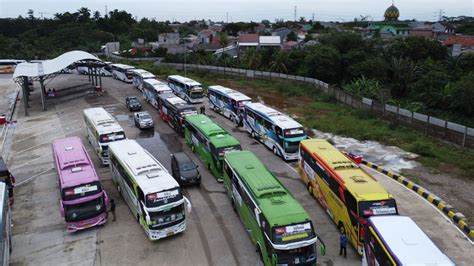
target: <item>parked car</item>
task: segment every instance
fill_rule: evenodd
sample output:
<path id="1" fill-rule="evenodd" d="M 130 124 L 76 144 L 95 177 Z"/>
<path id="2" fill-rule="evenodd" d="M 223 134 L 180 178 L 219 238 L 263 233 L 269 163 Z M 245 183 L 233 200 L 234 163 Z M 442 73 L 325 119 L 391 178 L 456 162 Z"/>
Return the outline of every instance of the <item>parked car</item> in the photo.
<path id="1" fill-rule="evenodd" d="M 195 184 L 200 185 L 201 180 L 201 176 L 198 170 L 198 166 L 188 157 L 188 155 L 182 152 L 172 154 L 171 165 L 172 175 L 177 181 L 180 185 L 189 184 Z"/>
<path id="2" fill-rule="evenodd" d="M 151 116 L 150 115 L 147 111 L 142 111 L 144 112 L 138 112 L 134 113 L 134 120 L 135 126 L 139 128 L 140 129 L 152 128 L 154 127 L 154 123 Z"/>
<path id="3" fill-rule="evenodd" d="M 141 111 L 142 106 L 139 100 L 136 96 L 130 96 L 126 98 L 126 107 L 127 107 L 129 111 Z"/>

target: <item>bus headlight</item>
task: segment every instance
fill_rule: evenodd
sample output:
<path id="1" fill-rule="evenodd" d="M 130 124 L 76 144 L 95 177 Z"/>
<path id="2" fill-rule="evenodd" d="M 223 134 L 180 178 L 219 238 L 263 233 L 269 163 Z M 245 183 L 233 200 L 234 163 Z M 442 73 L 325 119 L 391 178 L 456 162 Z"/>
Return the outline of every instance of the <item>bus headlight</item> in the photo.
<path id="1" fill-rule="evenodd" d="M 96 206 L 96 210 L 99 211 L 100 210 L 102 206 L 99 204 L 97 205 Z"/>

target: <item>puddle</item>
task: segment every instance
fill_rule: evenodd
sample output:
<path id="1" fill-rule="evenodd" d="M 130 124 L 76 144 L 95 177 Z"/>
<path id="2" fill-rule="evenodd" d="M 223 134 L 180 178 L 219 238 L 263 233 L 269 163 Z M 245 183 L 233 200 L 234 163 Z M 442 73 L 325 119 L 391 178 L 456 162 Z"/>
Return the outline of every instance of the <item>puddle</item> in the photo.
<path id="1" fill-rule="evenodd" d="M 125 114 L 121 114 L 119 115 L 115 115 L 116 120 L 119 122 L 129 121 L 130 120 L 130 116 Z"/>
<path id="2" fill-rule="evenodd" d="M 180 141 L 178 136 L 174 133 L 166 134 L 161 134 L 152 130 L 145 130 L 140 132 L 136 139 L 136 141 L 148 151 L 170 171 L 171 158 L 171 154 L 182 151 L 183 149 Z"/>
<path id="3" fill-rule="evenodd" d="M 315 135 L 314 138 L 322 138 L 331 140 L 335 146 L 342 150 L 362 155 L 367 160 L 383 167 L 388 170 L 391 170 L 395 172 L 399 172 L 403 169 L 411 169 L 420 165 L 412 159 L 418 157 L 418 155 L 405 151 L 395 146 L 386 146 L 374 141 L 361 141 L 351 138 L 338 136 L 331 133 L 327 133 L 312 129 Z"/>

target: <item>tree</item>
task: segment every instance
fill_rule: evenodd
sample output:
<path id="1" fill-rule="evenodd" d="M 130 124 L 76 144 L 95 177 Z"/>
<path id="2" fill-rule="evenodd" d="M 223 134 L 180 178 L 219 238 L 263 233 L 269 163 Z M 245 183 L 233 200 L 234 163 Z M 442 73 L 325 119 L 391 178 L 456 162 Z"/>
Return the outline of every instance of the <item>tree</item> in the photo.
<path id="1" fill-rule="evenodd" d="M 413 86 L 412 97 L 421 102 L 424 102 L 427 107 L 434 108 L 445 109 L 449 108 L 449 104 L 451 101 L 451 86 L 447 86 L 450 80 L 450 77 L 446 68 L 435 61 L 429 59 L 421 66 L 420 76 L 414 84 Z"/>
<path id="2" fill-rule="evenodd" d="M 86 8 L 87 7 L 83 7 L 78 10 L 79 15 L 78 18 L 79 23 L 80 22 L 86 22 L 90 20 L 91 13 L 90 9 Z"/>
<path id="3" fill-rule="evenodd" d="M 382 87 L 379 81 L 377 80 L 371 79 L 367 79 L 363 76 L 360 78 L 358 78 L 354 80 L 350 83 L 343 86 L 343 89 L 347 92 L 351 94 L 363 97 L 365 97 L 373 99 L 378 99 L 380 93 L 382 89 Z"/>
<path id="4" fill-rule="evenodd" d="M 35 19 L 34 14 L 34 10 L 30 9 L 28 9 L 27 16 L 28 14 L 28 18 L 29 20 L 33 20 Z"/>
<path id="5" fill-rule="evenodd" d="M 338 50 L 332 47 L 320 45 L 310 49 L 302 65 L 301 73 L 307 76 L 321 80 L 327 83 L 331 83 L 333 84 L 340 83 L 342 74 L 341 56 Z"/>
<path id="6" fill-rule="evenodd" d="M 413 87 L 414 83 L 420 74 L 421 68 L 415 63 L 412 60 L 400 58 L 392 58 L 390 62 L 389 71 L 389 82 L 390 88 L 392 95 L 398 98 L 403 98 L 410 94 L 411 90 Z"/>
<path id="7" fill-rule="evenodd" d="M 402 58 L 409 58 L 415 62 L 419 62 L 431 58 L 434 60 L 445 60 L 449 57 L 447 48 L 439 42 L 437 41 L 421 37 L 409 37 L 405 39 L 398 39 L 394 41 L 388 49 L 387 53 L 389 57 Z"/>
<path id="8" fill-rule="evenodd" d="M 474 91 L 473 87 L 474 81 L 474 72 L 470 72 L 469 74 L 462 77 L 459 81 L 452 84 L 452 92 L 453 102 L 450 106 L 460 113 L 465 115 L 470 116 L 474 115 Z"/>
<path id="9" fill-rule="evenodd" d="M 388 66 L 384 59 L 378 56 L 371 56 L 363 60 L 358 62 L 354 62 L 349 66 L 348 70 L 350 77 L 358 78 L 363 76 L 369 79 L 374 79 L 379 81 L 383 83 L 386 81 L 387 77 Z"/>
<path id="10" fill-rule="evenodd" d="M 279 73 L 287 73 L 287 70 L 286 63 L 288 59 L 287 55 L 283 50 L 279 50 L 278 52 L 274 54 L 273 59 L 274 60 L 270 62 L 269 67 L 269 71 L 271 71 Z"/>
<path id="11" fill-rule="evenodd" d="M 95 21 L 99 20 L 101 15 L 100 16 L 100 12 L 99 11 L 95 11 L 93 17 Z"/>
<path id="12" fill-rule="evenodd" d="M 219 43 L 221 47 L 223 47 L 227 46 L 229 41 L 227 33 L 223 32 L 219 32 L 221 33 L 218 33 Z"/>
<path id="13" fill-rule="evenodd" d="M 289 41 L 297 41 L 297 36 L 295 32 L 293 31 L 292 31 L 287 35 L 286 40 Z"/>
<path id="14" fill-rule="evenodd" d="M 262 56 L 256 49 L 252 47 L 246 51 L 242 59 L 243 62 L 245 66 L 245 68 L 252 69 L 259 69 L 260 66 L 262 61 Z"/>

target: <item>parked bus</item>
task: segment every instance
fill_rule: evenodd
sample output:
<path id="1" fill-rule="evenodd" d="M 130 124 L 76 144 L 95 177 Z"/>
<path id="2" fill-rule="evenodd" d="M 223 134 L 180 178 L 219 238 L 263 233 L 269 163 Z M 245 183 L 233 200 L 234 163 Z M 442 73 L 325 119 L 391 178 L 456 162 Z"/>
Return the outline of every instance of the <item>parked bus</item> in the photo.
<path id="1" fill-rule="evenodd" d="M 107 64 L 106 65 L 102 67 L 98 67 L 96 70 L 97 75 L 106 76 L 112 76 L 112 70 L 111 63 L 109 62 L 103 62 Z M 88 75 L 89 73 L 89 69 L 88 64 L 84 63 L 77 63 L 75 64 L 74 64 L 78 73 L 84 75 Z M 91 71 L 93 75 L 94 73 L 95 75 L 94 71 Z"/>
<path id="2" fill-rule="evenodd" d="M 102 186 L 89 156 L 79 137 L 68 137 L 70 138 L 56 139 L 52 144 L 52 148 L 55 165 L 59 179 L 59 187 L 61 196 L 60 201 L 60 210 L 61 216 L 65 218 L 68 232 L 73 232 L 95 226 L 101 225 L 107 223 L 106 208 L 109 200 L 107 194 Z"/>
<path id="3" fill-rule="evenodd" d="M 159 113 L 162 120 L 171 126 L 175 131 L 181 135 L 185 134 L 184 133 L 184 120 L 187 115 L 193 115 L 197 114 L 197 110 L 194 106 L 190 105 L 185 101 L 172 93 L 165 93 L 158 96 Z"/>
<path id="4" fill-rule="evenodd" d="M 386 266 L 397 265 L 424 265 L 453 266 L 455 265 L 429 238 L 417 225 L 410 217 L 394 215 L 396 216 L 375 216 L 369 217 L 365 232 L 364 251 L 362 263 L 363 266 L 371 266 L 382 265 Z"/>
<path id="5" fill-rule="evenodd" d="M 271 150 L 272 150 L 274 154 L 281 157 L 285 160 L 298 160 L 298 146 L 301 140 L 308 138 L 303 127 L 303 126 L 291 118 L 276 110 L 259 103 L 247 103 L 244 107 L 245 112 L 243 122 L 244 128 L 250 133 L 252 137 L 260 141 Z"/>
<path id="6" fill-rule="evenodd" d="M 144 82 L 145 80 L 156 79 L 155 75 L 151 73 L 148 71 L 141 69 L 133 69 L 132 71 L 133 75 L 132 80 L 134 87 L 140 90 L 141 91 L 143 91 Z"/>
<path id="7" fill-rule="evenodd" d="M 146 234 L 150 240 L 156 240 L 183 232 L 186 228 L 185 203 L 186 202 L 190 211 L 190 206 L 189 202 L 183 195 L 178 183 L 168 172 L 162 164 L 134 140 L 123 140 L 110 144 L 110 168 L 112 173 L 112 177 L 117 189 L 129 207 L 132 214 L 143 228 Z"/>
<path id="8" fill-rule="evenodd" d="M 167 93 L 172 93 L 172 90 L 164 83 L 155 79 L 145 79 L 143 83 L 143 95 L 146 101 L 151 104 L 154 108 L 158 109 L 158 97 L 160 94 Z"/>
<path id="9" fill-rule="evenodd" d="M 318 237 L 308 214 L 293 196 L 261 162 L 251 151 L 238 151 L 225 154 L 224 167 L 224 186 L 234 209 L 238 213 L 265 265 L 316 265 L 317 256 L 315 248 Z M 321 241 L 321 254 L 326 249 Z"/>
<path id="10" fill-rule="evenodd" d="M 126 138 L 123 128 L 119 124 L 105 109 L 101 107 L 95 108 L 84 109 L 84 118 L 86 126 L 87 137 L 92 146 L 101 160 L 104 165 L 109 164 L 108 148 L 108 144 L 111 142 L 124 139 Z"/>
<path id="11" fill-rule="evenodd" d="M 173 90 L 173 92 L 183 99 L 192 104 L 202 103 L 204 100 L 203 90 L 201 84 L 191 79 L 177 75 L 168 76 L 168 83 L 169 87 Z"/>
<path id="12" fill-rule="evenodd" d="M 15 69 L 18 64 L 26 62 L 25 60 L 6 59 L 0 59 L 0 74 L 9 74 L 14 73 Z"/>
<path id="13" fill-rule="evenodd" d="M 299 151 L 300 156 L 298 165 L 299 167 L 298 171 L 302 180 L 307 187 L 311 195 L 315 197 L 337 225 L 339 229 L 343 228 L 349 240 L 361 256 L 364 240 L 364 226 L 367 222 L 367 218 L 371 216 L 384 215 L 391 215 L 398 214 L 397 204 L 391 194 L 368 173 L 361 168 L 341 152 L 325 140 L 317 139 L 310 139 L 301 141 Z"/>
<path id="14" fill-rule="evenodd" d="M 0 209 L 1 213 L 0 220 L 2 230 L 0 245 L 1 258 L 0 265 L 5 266 L 9 266 L 9 258 L 12 250 L 11 239 L 11 211 L 9 202 L 8 186 L 4 183 L 0 181 Z"/>
<path id="15" fill-rule="evenodd" d="M 132 70 L 136 69 L 135 68 L 135 67 L 123 64 L 111 64 L 112 76 L 115 79 L 123 81 L 123 82 L 132 83 L 133 79 L 133 74 Z"/>
<path id="16" fill-rule="evenodd" d="M 217 180 L 217 181 L 222 182 L 222 162 L 226 153 L 238 150 L 242 150 L 239 141 L 205 115 L 199 114 L 197 115 L 188 115 L 185 119 L 185 142 L 191 147 L 192 151 L 197 153 L 204 164 L 210 171 Z"/>
<path id="17" fill-rule="evenodd" d="M 209 105 L 211 109 L 221 114 L 235 123 L 240 125 L 243 115 L 244 111 L 244 107 L 246 104 L 251 102 L 251 98 L 239 92 L 232 89 L 217 85 L 213 86 L 209 86 L 208 91 Z"/>
<path id="18" fill-rule="evenodd" d="M 15 183 L 15 179 L 14 177 L 8 169 L 2 157 L 0 157 L 0 182 L 4 182 L 6 185 L 8 193 L 9 200 L 9 204 L 12 205 L 14 202 L 14 193 L 13 188 Z"/>

